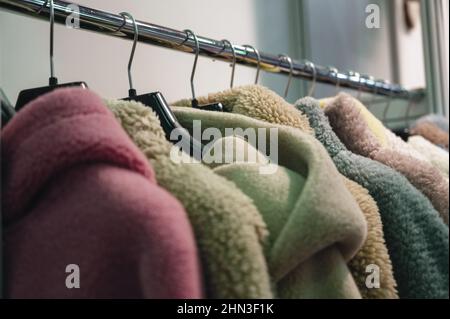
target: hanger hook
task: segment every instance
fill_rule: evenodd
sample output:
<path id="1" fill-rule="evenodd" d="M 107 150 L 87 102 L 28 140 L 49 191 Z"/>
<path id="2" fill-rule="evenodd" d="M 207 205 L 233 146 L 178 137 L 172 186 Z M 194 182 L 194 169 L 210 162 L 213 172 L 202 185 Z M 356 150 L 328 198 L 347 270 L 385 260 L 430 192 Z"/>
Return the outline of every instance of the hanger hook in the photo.
<path id="1" fill-rule="evenodd" d="M 410 122 L 410 118 L 409 118 L 412 107 L 415 105 L 415 102 L 411 93 L 407 93 L 409 94 L 409 100 L 408 104 L 407 109 L 404 120 L 405 120 L 405 126 L 409 131 Z"/>
<path id="2" fill-rule="evenodd" d="M 234 84 L 235 69 L 236 63 L 237 58 L 236 51 L 233 45 L 229 40 L 225 39 L 221 40 L 221 41 L 223 44 L 224 45 L 222 51 L 224 51 L 225 50 L 227 45 L 231 47 L 233 57 L 232 64 L 232 71 L 230 84 L 230 88 L 233 88 Z"/>
<path id="3" fill-rule="evenodd" d="M 305 60 L 305 65 L 311 69 L 313 74 L 313 81 L 310 88 L 308 92 L 308 96 L 313 97 L 315 90 L 317 79 L 317 71 L 314 63 L 308 60 Z"/>
<path id="4" fill-rule="evenodd" d="M 57 85 L 57 78 L 55 77 L 54 62 L 54 4 L 53 0 L 49 1 L 50 8 L 49 12 L 50 20 L 50 75 L 49 84 L 50 86 Z M 46 6 L 46 5 L 48 1 L 46 1 L 45 5 L 42 7 Z"/>
<path id="5" fill-rule="evenodd" d="M 194 62 L 191 74 L 190 81 L 192 96 L 193 103 L 195 100 L 196 102 L 196 96 L 195 91 L 194 80 L 198 61 L 200 48 L 198 39 L 194 32 L 189 29 L 184 30 L 184 31 L 187 35 L 187 40 L 185 41 L 189 40 L 191 35 L 195 43 L 195 55 Z"/>
<path id="6" fill-rule="evenodd" d="M 257 57 L 257 71 L 255 81 L 255 85 L 257 85 L 259 81 L 260 72 L 261 66 L 261 57 L 259 51 L 254 47 L 250 45 L 245 45 L 242 47 L 246 48 L 247 55 L 248 54 L 248 50 L 247 49 L 250 49 L 253 50 L 253 51 Z"/>
<path id="7" fill-rule="evenodd" d="M 340 85 L 339 72 L 337 68 L 333 66 L 328 66 L 327 68 L 329 75 L 334 74 L 334 75 L 336 79 L 336 90 L 335 94 L 337 95 L 339 93 Z"/>
<path id="8" fill-rule="evenodd" d="M 366 78 L 366 76 L 364 75 L 362 75 L 358 73 L 359 78 L 358 82 L 359 86 L 357 95 L 357 99 L 360 100 L 361 100 L 362 96 L 362 80 Z"/>
<path id="9" fill-rule="evenodd" d="M 392 91 L 389 92 L 388 100 L 386 104 L 385 108 L 383 112 L 383 115 L 382 122 L 385 123 L 387 119 L 387 114 L 389 110 L 392 100 Z M 388 81 L 384 81 L 385 84 L 389 83 Z"/>
<path id="10" fill-rule="evenodd" d="M 378 82 L 373 76 L 369 76 L 369 79 L 374 82 L 374 91 L 372 93 L 372 97 L 368 104 L 369 104 L 369 109 L 375 104 L 375 100 L 378 93 Z"/>
<path id="11" fill-rule="evenodd" d="M 282 54 L 279 55 L 279 60 L 281 61 L 285 60 L 284 61 L 288 62 L 290 66 L 290 70 L 288 82 L 285 90 L 284 97 L 285 98 L 289 97 L 288 96 L 290 85 L 291 85 L 294 68 L 292 59 L 289 56 Z"/>
<path id="12" fill-rule="evenodd" d="M 132 21 L 134 29 L 134 34 L 132 50 L 130 56 L 127 71 L 128 71 L 129 87 L 129 96 L 131 97 L 136 95 L 136 91 L 133 87 L 132 77 L 131 73 L 131 69 L 134 57 L 136 47 L 139 34 L 138 33 L 138 27 L 136 21 L 132 15 L 130 13 L 126 12 L 121 12 L 120 14 L 124 19 L 124 27 L 126 24 L 126 18 L 128 18 Z"/>

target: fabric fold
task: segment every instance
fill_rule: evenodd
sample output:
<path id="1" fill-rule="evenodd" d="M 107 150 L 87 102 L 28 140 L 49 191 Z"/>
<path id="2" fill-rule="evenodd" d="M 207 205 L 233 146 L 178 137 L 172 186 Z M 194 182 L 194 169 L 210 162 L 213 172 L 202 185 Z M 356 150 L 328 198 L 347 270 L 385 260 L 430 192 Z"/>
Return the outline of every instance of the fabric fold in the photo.
<path id="1" fill-rule="evenodd" d="M 354 182 L 342 176 L 344 183 L 358 203 L 368 223 L 368 234 L 367 241 L 350 263 L 350 268 L 361 292 L 363 298 L 396 298 L 395 279 L 393 278 L 391 262 L 385 246 L 382 227 L 377 205 L 365 189 L 357 186 Z M 203 103 L 221 102 L 227 111 L 247 116 L 270 123 L 290 126 L 309 134 L 313 134 L 307 118 L 304 114 L 275 93 L 264 87 L 252 85 L 237 88 L 218 93 L 210 94 L 206 97 L 199 97 Z M 382 289 L 367 289 L 365 281 L 366 274 L 365 267 L 370 264 L 378 264 L 383 269 L 382 284 Z M 187 107 L 191 106 L 190 100 L 183 100 L 173 104 Z"/>
<path id="2" fill-rule="evenodd" d="M 389 167 L 365 157 L 350 152 L 335 134 L 330 125 L 327 118 L 319 106 L 319 102 L 311 98 L 303 98 L 296 103 L 296 107 L 308 116 L 311 125 L 314 129 L 316 137 L 327 149 L 335 164 L 341 173 L 367 189 L 378 205 L 383 225 L 383 229 L 389 254 L 392 260 L 394 274 L 398 287 L 400 298 L 448 298 L 449 246 L 449 235 L 448 228 L 442 221 L 428 199 L 410 184 L 406 178 Z"/>
<path id="3" fill-rule="evenodd" d="M 194 232 L 201 258 L 206 294 L 207 298 L 232 298 L 237 299 L 272 298 L 273 294 L 266 262 L 263 253 L 263 243 L 267 235 L 267 227 L 251 200 L 245 195 L 231 182 L 216 174 L 209 168 L 184 155 L 181 161 L 174 161 L 171 155 L 179 153 L 170 142 L 166 140 L 164 132 L 156 115 L 150 108 L 136 102 L 116 101 L 107 101 L 108 106 L 124 129 L 154 167 L 158 183 L 173 194 L 185 207 Z"/>
<path id="4" fill-rule="evenodd" d="M 342 93 L 332 100 L 325 106 L 324 110 L 334 131 L 349 150 L 363 156 L 369 157 L 394 169 L 402 174 L 419 190 L 428 197 L 447 225 L 449 220 L 449 184 L 441 173 L 429 163 L 407 155 L 387 147 L 382 147 L 369 128 L 365 119 L 362 115 L 360 109 L 365 107 L 358 101 L 348 94 Z M 410 147 L 406 143 L 402 143 Z"/>
<path id="5" fill-rule="evenodd" d="M 198 258 L 192 230 L 183 207 L 175 198 L 157 185 L 152 168 L 141 153 L 128 138 L 99 97 L 90 91 L 72 88 L 56 90 L 36 99 L 19 112 L 2 132 L 2 209 L 5 225 L 4 231 L 6 296 L 12 298 L 197 298 L 203 297 Z M 80 277 L 79 289 L 69 289 L 67 277 L 77 271 Z"/>
<path id="6" fill-rule="evenodd" d="M 203 132 L 211 128 L 220 131 L 220 135 L 229 138 L 227 131 L 231 129 L 246 132 L 245 138 L 254 139 L 268 147 L 267 154 L 278 153 L 277 166 L 277 170 L 270 174 L 262 174 L 258 169 L 262 166 L 248 163 L 218 166 L 213 170 L 232 181 L 248 196 L 253 199 L 269 229 L 269 247 L 265 250 L 272 280 L 277 284 L 288 278 L 303 278 L 302 282 L 290 280 L 290 284 L 277 290 L 277 295 L 283 298 L 299 298 L 303 296 L 319 296 L 312 291 L 322 289 L 313 285 L 312 281 L 307 281 L 299 274 L 307 264 L 319 264 L 315 259 L 319 257 L 332 262 L 322 276 L 333 282 L 338 287 L 348 287 L 347 292 L 337 289 L 322 297 L 349 298 L 359 298 L 360 294 L 348 269 L 346 263 L 355 256 L 365 241 L 367 225 L 363 215 L 353 197 L 347 190 L 344 183 L 324 149 L 313 137 L 292 128 L 267 123 L 237 114 L 212 112 L 174 106 L 173 111 L 181 125 L 192 132 L 194 128 L 194 121 L 200 121 Z M 272 143 L 273 128 L 277 130 L 277 143 Z M 322 256 L 326 250 L 329 256 Z M 340 254 L 340 258 L 330 256 Z M 328 282 L 329 287 L 334 286 Z"/>

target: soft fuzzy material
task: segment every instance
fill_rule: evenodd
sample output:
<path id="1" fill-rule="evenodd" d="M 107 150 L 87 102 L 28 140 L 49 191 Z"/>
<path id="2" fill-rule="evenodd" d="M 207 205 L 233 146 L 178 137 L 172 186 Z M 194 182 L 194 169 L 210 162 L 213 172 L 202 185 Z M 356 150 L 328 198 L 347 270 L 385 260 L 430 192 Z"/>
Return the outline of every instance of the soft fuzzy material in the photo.
<path id="1" fill-rule="evenodd" d="M 405 155 L 397 151 L 382 147 L 370 130 L 357 105 L 362 104 L 346 93 L 341 93 L 334 99 L 328 103 L 324 110 L 329 119 L 330 123 L 334 130 L 341 140 L 352 152 L 375 160 L 381 163 L 385 164 L 401 173 L 419 190 L 429 198 L 433 205 L 440 214 L 445 223 L 448 224 L 449 212 L 449 184 L 441 173 L 430 164 Z"/>
<path id="2" fill-rule="evenodd" d="M 388 144 L 388 139 L 386 134 L 386 130 L 382 122 L 377 119 L 366 107 L 359 103 L 355 103 L 355 107 L 360 111 L 362 117 L 365 119 L 368 126 L 371 131 L 377 139 L 380 144 L 385 148 Z M 325 98 L 320 100 L 320 104 L 321 108 L 325 108 L 329 103 L 333 102 L 334 97 Z M 422 156 L 418 153 L 412 155 L 420 157 Z M 421 158 L 424 160 L 426 158 Z M 344 94 L 346 93 L 341 93 Z"/>
<path id="3" fill-rule="evenodd" d="M 272 91 L 264 87 L 256 85 L 249 85 L 236 88 L 217 93 L 210 94 L 205 97 L 201 97 L 197 98 L 200 105 L 219 102 L 222 103 L 226 111 L 247 116 L 256 119 L 268 122 L 274 124 L 279 124 L 299 128 L 304 132 L 312 135 L 313 131 L 308 123 L 308 119 L 291 104 L 287 102 L 281 97 Z M 191 107 L 191 100 L 187 99 L 173 103 L 174 106 L 182 106 Z"/>
<path id="4" fill-rule="evenodd" d="M 443 174 L 448 178 L 449 174 L 449 153 L 446 151 L 430 142 L 421 136 L 411 136 L 408 140 L 408 144 L 410 145 L 419 152 L 426 156 L 431 163 Z"/>
<path id="5" fill-rule="evenodd" d="M 417 159 L 425 162 L 429 162 L 428 158 L 403 141 L 403 140 L 384 126 L 382 122 L 369 111 L 360 101 L 345 93 L 341 93 L 340 95 L 344 96 L 353 101 L 352 107 L 358 110 L 361 116 L 365 121 L 365 123 L 370 131 L 381 147 L 390 149 L 400 153 Z M 334 102 L 336 98 L 334 97 L 320 100 L 320 105 L 324 110 L 329 104 Z"/>
<path id="6" fill-rule="evenodd" d="M 443 223 L 427 198 L 411 185 L 406 178 L 392 169 L 380 163 L 348 151 L 330 127 L 328 120 L 320 108 L 318 102 L 310 97 L 298 101 L 296 106 L 307 115 L 317 137 L 327 149 L 337 167 L 341 173 L 365 187 L 378 204 L 383 224 L 383 228 L 389 253 L 392 260 L 395 278 L 397 282 L 400 298 L 449 298 L 449 228 Z"/>
<path id="7" fill-rule="evenodd" d="M 429 122 L 421 122 L 412 127 L 410 131 L 412 135 L 420 135 L 434 144 L 442 147 L 448 150 L 449 148 L 449 134 L 435 125 Z"/>
<path id="8" fill-rule="evenodd" d="M 344 178 L 345 185 L 352 194 L 365 216 L 368 226 L 368 233 L 367 238 L 363 246 L 354 258 L 350 261 L 349 266 L 361 293 L 364 299 L 398 299 L 397 284 L 394 277 L 391 260 L 386 246 L 380 213 L 377 204 L 368 191 L 368 190 L 350 179 Z M 377 265 L 380 270 L 380 288 L 375 289 L 367 287 L 366 283 L 367 275 L 367 267 L 370 265 Z"/>
<path id="9" fill-rule="evenodd" d="M 33 101 L 17 114 L 2 132 L 2 212 L 5 225 L 4 231 L 6 298 L 197 298 L 202 297 L 198 257 L 192 231 L 184 209 L 176 199 L 156 184 L 154 173 L 145 158 L 129 139 L 99 98 L 90 91 L 72 88 L 56 90 Z M 76 264 L 80 272 L 80 289 L 66 288 L 67 265 Z"/>
<path id="10" fill-rule="evenodd" d="M 420 123 L 427 122 L 433 124 L 441 129 L 447 133 L 449 133 L 449 123 L 448 119 L 440 115 L 435 114 L 431 114 L 422 117 L 416 120 L 410 127 L 412 128 L 418 124 Z"/>
<path id="11" fill-rule="evenodd" d="M 393 298 L 397 297 L 390 258 L 385 247 L 381 223 L 377 206 L 366 190 L 347 179 L 343 177 L 346 186 L 358 203 L 368 222 L 368 236 L 364 245 L 350 263 L 350 269 L 360 289 L 363 298 Z M 214 94 L 199 99 L 204 103 L 221 102 L 228 111 L 249 116 L 267 122 L 295 127 L 306 133 L 313 133 L 306 116 L 273 92 L 261 86 L 246 86 Z M 364 265 L 377 264 L 384 271 L 381 279 L 382 289 L 367 289 L 365 281 L 367 275 Z M 190 107 L 190 100 L 184 100 L 174 104 Z"/>
<path id="12" fill-rule="evenodd" d="M 235 185 L 224 178 L 214 174 L 212 170 L 201 164 L 177 164 L 170 159 L 170 152 L 173 145 L 165 139 L 165 135 L 158 119 L 151 109 L 139 103 L 120 101 L 109 101 L 108 105 L 122 126 L 135 143 L 148 158 L 155 170 L 158 183 L 178 198 L 185 208 L 191 222 L 202 259 L 207 298 L 272 298 L 272 294 L 267 266 L 264 256 L 262 243 L 267 235 L 267 228 L 258 211 L 250 199 L 241 192 Z"/>
<path id="13" fill-rule="evenodd" d="M 279 167 L 273 174 L 260 174 L 259 165 L 240 163 L 223 165 L 215 168 L 215 172 L 226 177 L 232 181 L 247 195 L 252 199 L 262 215 L 269 229 L 269 237 L 266 255 L 272 279 L 276 288 L 276 296 L 282 298 L 361 298 L 360 293 L 345 263 L 354 257 L 364 243 L 366 235 L 366 221 L 357 204 L 345 187 L 341 177 L 322 145 L 311 136 L 293 128 L 274 125 L 237 114 L 211 112 L 182 107 L 173 109 L 174 113 L 182 126 L 192 131 L 194 120 L 201 120 L 202 130 L 213 128 L 220 130 L 224 137 L 226 128 L 254 129 L 258 138 L 269 138 L 269 128 L 278 128 L 278 141 Z M 320 277 L 317 271 L 318 265 L 323 265 L 320 269 Z M 277 151 L 272 148 L 269 152 Z"/>

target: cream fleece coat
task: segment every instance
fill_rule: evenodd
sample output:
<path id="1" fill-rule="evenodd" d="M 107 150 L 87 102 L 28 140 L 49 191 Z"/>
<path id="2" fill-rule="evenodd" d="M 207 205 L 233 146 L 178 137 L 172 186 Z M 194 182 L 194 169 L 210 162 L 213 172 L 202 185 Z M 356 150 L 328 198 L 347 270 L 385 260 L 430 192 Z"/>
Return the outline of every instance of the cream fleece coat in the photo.
<path id="1" fill-rule="evenodd" d="M 172 109 L 181 125 L 192 132 L 194 120 L 200 120 L 204 131 L 209 128 L 219 129 L 224 137 L 228 128 L 254 129 L 258 139 L 266 138 L 269 147 L 269 129 L 278 128 L 278 148 L 272 147 L 268 153 L 278 151 L 280 166 L 274 174 L 261 174 L 258 165 L 245 164 L 225 165 L 215 168 L 215 172 L 230 179 L 248 196 L 252 199 L 262 215 L 269 229 L 269 237 L 266 256 L 271 276 L 276 288 L 276 296 L 282 298 L 361 298 L 360 293 L 349 271 L 346 263 L 351 260 L 360 249 L 366 238 L 366 221 L 356 202 L 347 190 L 343 181 L 325 150 L 313 137 L 295 129 L 271 124 L 236 114 L 213 112 L 181 107 Z"/>
<path id="2" fill-rule="evenodd" d="M 206 293 L 208 298 L 273 298 L 266 262 L 264 257 L 262 243 L 267 234 L 267 228 L 258 211 L 250 199 L 226 179 L 215 174 L 208 168 L 201 164 L 175 164 L 169 156 L 173 145 L 166 140 L 158 119 L 151 109 L 137 102 L 109 101 L 108 106 L 129 136 L 146 156 L 154 168 L 158 184 L 173 194 L 183 205 L 191 222 L 202 261 Z"/>
<path id="3" fill-rule="evenodd" d="M 332 130 L 327 118 L 319 107 L 319 102 L 311 98 L 303 98 L 296 103 L 297 107 L 308 116 L 311 125 L 315 130 L 316 136 L 326 148 L 341 173 L 364 186 L 377 202 L 380 210 L 386 242 L 392 260 L 395 278 L 397 282 L 400 298 L 448 298 L 449 292 L 448 282 L 449 278 L 449 229 L 443 222 L 427 198 L 409 183 L 407 179 L 396 171 L 376 161 L 350 152 Z"/>
<path id="4" fill-rule="evenodd" d="M 344 183 L 358 203 L 365 216 L 368 223 L 368 236 L 364 245 L 349 264 L 351 272 L 357 283 L 363 298 L 397 298 L 396 285 L 392 270 L 391 261 L 385 245 L 381 221 L 377 205 L 365 189 L 347 178 L 343 177 Z M 275 93 L 264 87 L 252 85 L 233 89 L 199 98 L 200 104 L 206 104 L 220 101 L 228 111 L 240 114 L 271 123 L 295 127 L 308 134 L 313 134 L 307 117 Z M 382 270 L 381 283 L 381 289 L 368 289 L 366 285 L 366 266 L 370 264 L 378 264 Z M 190 107 L 190 99 L 174 103 L 177 105 Z"/>
<path id="5" fill-rule="evenodd" d="M 351 151 L 378 161 L 391 167 L 401 173 L 418 189 L 429 198 L 433 205 L 440 214 L 445 223 L 448 224 L 449 212 L 449 184 L 440 172 L 430 164 L 386 147 L 382 147 L 369 128 L 367 122 L 361 114 L 361 103 L 348 94 L 341 93 L 327 104 L 324 110 L 330 121 L 331 126 L 341 140 Z"/>

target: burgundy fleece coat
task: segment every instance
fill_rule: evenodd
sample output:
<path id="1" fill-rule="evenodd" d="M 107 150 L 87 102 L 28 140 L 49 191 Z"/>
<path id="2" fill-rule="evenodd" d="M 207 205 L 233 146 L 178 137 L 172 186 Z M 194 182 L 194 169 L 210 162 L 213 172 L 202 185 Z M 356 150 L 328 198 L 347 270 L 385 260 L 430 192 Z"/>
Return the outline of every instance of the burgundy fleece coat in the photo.
<path id="1" fill-rule="evenodd" d="M 33 101 L 17 115 L 2 132 L 2 206 L 4 222 L 4 252 L 6 297 L 11 298 L 198 298 L 202 297 L 199 267 L 193 234 L 184 209 L 175 198 L 157 185 L 153 171 L 147 160 L 134 145 L 99 98 L 90 91 L 72 88 L 57 90 Z M 66 278 L 73 286 L 75 273 L 65 268 L 72 263 L 79 267 L 80 288 L 66 288 Z"/>

